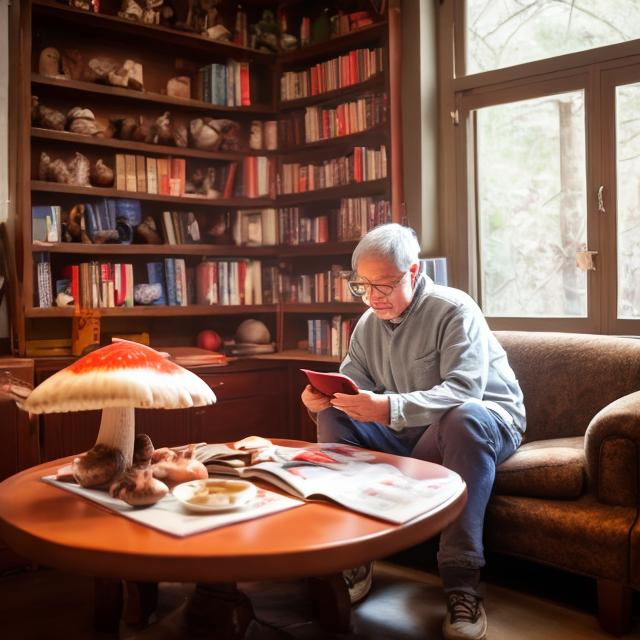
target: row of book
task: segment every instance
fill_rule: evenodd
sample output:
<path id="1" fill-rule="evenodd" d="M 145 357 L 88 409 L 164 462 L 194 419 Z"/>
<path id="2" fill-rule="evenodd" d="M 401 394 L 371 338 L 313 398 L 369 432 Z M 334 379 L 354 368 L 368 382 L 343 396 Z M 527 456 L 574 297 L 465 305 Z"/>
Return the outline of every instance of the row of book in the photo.
<path id="1" fill-rule="evenodd" d="M 327 355 L 343 358 L 347 355 L 350 336 L 357 321 L 357 318 L 344 318 L 340 315 L 336 315 L 328 319 L 307 319 L 307 331 L 308 349 L 312 354 Z"/>
<path id="2" fill-rule="evenodd" d="M 324 214 L 312 217 L 304 215 L 303 210 L 299 207 L 291 207 L 289 208 L 283 208 L 278 210 L 278 231 L 281 244 L 286 245 L 296 245 L 308 243 L 321 243 L 328 242 L 330 238 L 329 216 Z"/>
<path id="3" fill-rule="evenodd" d="M 386 121 L 387 113 L 387 93 L 369 93 L 356 100 L 346 102 L 327 108 L 316 106 L 307 107 L 304 111 L 294 111 L 287 114 L 280 121 L 281 144 L 283 147 L 300 145 L 362 132 L 382 124 Z"/>
<path id="4" fill-rule="evenodd" d="M 202 305 L 263 305 L 262 265 L 260 260 L 237 259 L 231 260 L 215 260 L 207 259 L 198 264 L 195 271 L 196 285 L 196 303 Z"/>
<path id="5" fill-rule="evenodd" d="M 115 190 L 134 192 L 178 196 L 184 195 L 186 182 L 186 160 L 182 158 L 157 158 L 131 154 L 115 154 Z"/>
<path id="6" fill-rule="evenodd" d="M 354 297 L 349 290 L 348 283 L 351 272 L 347 270 L 341 265 L 331 265 L 331 269 L 311 274 L 295 274 L 281 273 L 279 288 L 282 302 L 307 304 L 314 303 L 341 302 L 356 302 L 360 300 Z"/>
<path id="7" fill-rule="evenodd" d="M 234 107 L 251 105 L 249 63 L 232 60 L 228 60 L 226 64 L 210 64 L 198 69 L 198 79 L 196 97 L 202 101 L 217 105 Z"/>
<path id="8" fill-rule="evenodd" d="M 350 51 L 343 55 L 317 64 L 305 70 L 283 72 L 280 82 L 281 87 L 281 100 L 286 101 L 318 95 L 326 92 L 335 90 L 368 80 L 383 70 L 383 48 L 368 49 L 364 48 Z"/>
<path id="9" fill-rule="evenodd" d="M 381 145 L 379 149 L 372 149 L 365 147 L 354 147 L 352 153 L 346 156 L 325 160 L 320 164 L 282 163 L 279 178 L 279 194 L 302 193 L 319 189 L 385 178 L 387 174 L 387 157 L 385 145 Z"/>
<path id="10" fill-rule="evenodd" d="M 392 222 L 391 203 L 387 200 L 370 197 L 360 197 L 356 198 L 343 198 L 340 202 L 340 207 L 337 213 L 335 236 L 338 241 L 358 240 L 367 232 L 377 226 Z"/>

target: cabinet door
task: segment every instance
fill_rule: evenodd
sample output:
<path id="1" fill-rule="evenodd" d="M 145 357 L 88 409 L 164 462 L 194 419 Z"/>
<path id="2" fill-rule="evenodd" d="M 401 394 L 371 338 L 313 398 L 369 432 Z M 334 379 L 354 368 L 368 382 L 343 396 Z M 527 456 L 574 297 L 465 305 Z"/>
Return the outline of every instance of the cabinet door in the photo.
<path id="1" fill-rule="evenodd" d="M 135 426 L 136 433 L 146 433 L 151 439 L 155 448 L 178 446 L 189 443 L 189 423 L 194 409 L 157 410 L 145 409 L 136 409 Z"/>
<path id="2" fill-rule="evenodd" d="M 266 437 L 290 437 L 287 384 L 287 369 L 283 368 L 202 376 L 215 389 L 218 400 L 215 405 L 193 409 L 191 416 L 191 441 L 221 442 L 237 440 L 249 435 L 260 435 Z"/>
<path id="3" fill-rule="evenodd" d="M 87 451 L 94 445 L 99 429 L 102 411 L 89 411 L 49 414 L 41 415 L 42 444 L 41 457 L 43 462 Z"/>

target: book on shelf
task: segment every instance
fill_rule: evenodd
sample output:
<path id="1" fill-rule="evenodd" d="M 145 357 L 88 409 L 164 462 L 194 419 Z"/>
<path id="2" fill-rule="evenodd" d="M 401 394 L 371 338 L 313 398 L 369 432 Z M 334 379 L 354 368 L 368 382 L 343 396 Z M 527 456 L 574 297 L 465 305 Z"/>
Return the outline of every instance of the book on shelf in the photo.
<path id="1" fill-rule="evenodd" d="M 434 258 L 426 258 L 420 260 L 420 272 L 425 274 L 433 280 L 435 284 L 447 286 L 448 282 L 447 273 L 447 262 L 445 257 L 438 257 Z"/>
<path id="2" fill-rule="evenodd" d="M 232 231 L 235 244 L 239 246 L 273 246 L 277 245 L 276 212 L 272 207 L 263 209 L 237 210 Z"/>
<path id="3" fill-rule="evenodd" d="M 222 106 L 238 107 L 251 105 L 251 83 L 249 63 L 229 59 L 226 64 L 213 63 L 200 68 L 198 72 L 197 89 L 198 93 L 197 97 L 203 101 Z"/>
<path id="4" fill-rule="evenodd" d="M 61 241 L 61 206 L 51 205 L 53 206 L 32 206 L 32 241 L 43 243 L 57 243 Z"/>
<path id="5" fill-rule="evenodd" d="M 283 72 L 280 79 L 280 100 L 285 101 L 315 96 L 366 81 L 375 76 L 383 70 L 384 66 L 383 62 L 384 58 L 383 49 L 379 47 L 372 49 L 367 48 L 352 50 L 343 55 L 317 64 L 303 70 Z"/>
<path id="6" fill-rule="evenodd" d="M 260 344 L 248 343 L 237 343 L 232 341 L 230 342 L 225 342 L 224 347 L 225 353 L 229 356 L 250 356 L 267 354 L 271 353 L 275 353 L 276 349 L 275 343 Z"/>
<path id="7" fill-rule="evenodd" d="M 418 479 L 408 476 L 391 464 L 378 462 L 374 453 L 361 448 L 342 444 L 322 443 L 296 447 L 276 446 L 265 440 L 265 446 L 248 450 L 241 450 L 218 444 L 199 445 L 194 456 L 204 463 L 210 474 L 261 480 L 273 485 L 294 496 L 308 500 L 329 500 L 356 512 L 400 524 L 427 513 L 457 495 L 463 488 L 463 482 L 459 475 L 443 468 L 436 478 Z"/>
<path id="8" fill-rule="evenodd" d="M 167 305 L 166 291 L 166 287 L 164 275 L 164 266 L 162 262 L 150 262 L 146 264 L 147 274 L 149 284 L 159 284 L 161 288 L 161 295 L 151 304 L 158 305 Z"/>
<path id="9" fill-rule="evenodd" d="M 307 319 L 307 336 L 308 350 L 312 353 L 318 355 L 327 355 L 341 359 L 345 357 L 348 352 L 350 336 L 358 320 L 358 316 L 345 318 L 341 315 L 334 315 L 330 319 L 320 318 L 311 318 Z"/>
<path id="10" fill-rule="evenodd" d="M 53 290 L 50 257 L 48 253 L 42 252 L 37 255 L 36 262 L 36 281 L 37 303 L 39 308 L 49 308 L 53 306 Z"/>
<path id="11" fill-rule="evenodd" d="M 265 121 L 257 120 L 253 120 L 250 125 L 249 148 L 253 150 L 277 150 L 278 146 L 278 121 L 274 120 Z"/>

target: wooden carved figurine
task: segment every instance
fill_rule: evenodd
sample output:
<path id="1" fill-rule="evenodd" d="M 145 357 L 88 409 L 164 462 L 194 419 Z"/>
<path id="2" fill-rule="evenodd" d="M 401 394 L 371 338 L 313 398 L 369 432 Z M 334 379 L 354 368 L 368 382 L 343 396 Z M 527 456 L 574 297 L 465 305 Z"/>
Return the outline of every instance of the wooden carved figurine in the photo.
<path id="1" fill-rule="evenodd" d="M 60 52 L 55 48 L 51 47 L 47 47 L 40 52 L 39 63 L 39 72 L 41 75 L 58 78 L 63 77 L 60 66 Z"/>

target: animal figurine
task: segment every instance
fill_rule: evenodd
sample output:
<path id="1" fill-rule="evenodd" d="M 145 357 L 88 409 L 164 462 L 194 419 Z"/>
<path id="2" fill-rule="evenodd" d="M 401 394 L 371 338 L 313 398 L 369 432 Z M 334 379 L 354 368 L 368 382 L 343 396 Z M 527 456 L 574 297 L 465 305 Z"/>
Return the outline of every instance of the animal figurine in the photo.
<path id="1" fill-rule="evenodd" d="M 59 158 L 53 160 L 46 152 L 42 152 L 40 157 L 39 172 L 39 179 L 45 181 L 49 181 L 67 184 L 77 186 L 90 186 L 90 161 L 82 154 L 76 152 L 71 161 L 67 162 Z"/>
<path id="2" fill-rule="evenodd" d="M 61 71 L 61 60 L 60 53 L 55 47 L 47 47 L 40 52 L 38 69 L 40 74 L 49 77 L 60 78 L 64 77 Z"/>
<path id="3" fill-rule="evenodd" d="M 67 114 L 67 130 L 74 133 L 92 136 L 98 134 L 98 129 L 94 114 L 90 109 L 79 107 L 73 107 Z"/>
<path id="4" fill-rule="evenodd" d="M 144 7 L 142 15 L 142 22 L 148 24 L 160 24 L 160 9 L 163 4 L 163 0 L 145 0 Z"/>
<path id="5" fill-rule="evenodd" d="M 81 242 L 85 244 L 91 244 L 92 242 L 86 231 L 84 218 L 85 212 L 85 204 L 74 205 L 69 212 L 63 210 L 62 217 L 62 238 L 64 242 Z"/>
<path id="6" fill-rule="evenodd" d="M 198 118 L 190 121 L 190 137 L 193 147 L 198 149 L 215 151 L 219 150 L 234 151 L 238 149 L 239 145 L 240 129 L 238 123 L 234 121 L 225 119 L 202 118 Z"/>
<path id="7" fill-rule="evenodd" d="M 102 159 L 98 159 L 95 164 L 91 169 L 90 177 L 91 183 L 95 186 L 108 188 L 114 185 L 114 170 L 104 163 Z"/>
<path id="8" fill-rule="evenodd" d="M 139 3 L 134 0 L 122 0 L 121 7 L 117 14 L 121 18 L 134 21 L 138 21 L 142 19 L 144 11 L 143 7 Z"/>
<path id="9" fill-rule="evenodd" d="M 31 101 L 31 114 L 32 126 L 61 131 L 64 129 L 66 118 L 63 113 L 54 109 L 41 105 L 37 96 L 32 96 Z"/>
<path id="10" fill-rule="evenodd" d="M 174 137 L 171 122 L 171 115 L 168 111 L 163 113 L 160 117 L 158 117 L 151 127 L 150 134 L 150 142 L 154 144 L 170 145 L 174 145 Z"/>

